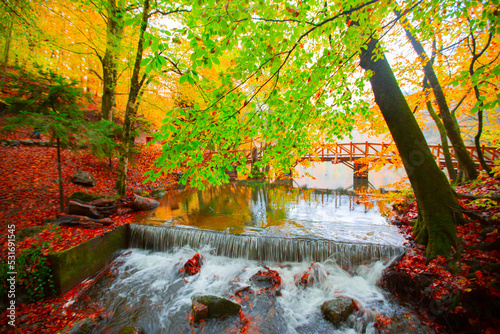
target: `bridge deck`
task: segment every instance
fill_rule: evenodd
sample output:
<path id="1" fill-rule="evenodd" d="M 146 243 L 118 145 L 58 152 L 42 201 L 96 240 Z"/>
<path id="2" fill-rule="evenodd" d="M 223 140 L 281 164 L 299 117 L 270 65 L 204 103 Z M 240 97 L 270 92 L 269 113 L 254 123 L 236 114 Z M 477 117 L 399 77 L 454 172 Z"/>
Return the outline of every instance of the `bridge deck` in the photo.
<path id="1" fill-rule="evenodd" d="M 371 143 L 367 142 L 361 143 L 356 143 L 351 142 L 347 143 L 331 144 L 315 148 L 313 151 L 298 159 L 297 163 L 303 160 L 321 161 L 330 162 L 335 164 L 342 163 L 357 170 L 356 161 L 362 158 L 377 157 L 384 160 L 389 164 L 397 155 L 391 151 L 387 153 L 383 151 L 394 147 L 394 144 L 382 143 Z M 500 158 L 500 148 L 482 146 L 481 149 L 485 160 L 488 165 L 493 165 L 495 160 Z M 428 145 L 439 167 L 444 169 L 445 163 L 445 159 L 443 150 L 441 144 L 435 145 Z M 467 149 L 478 167 L 481 168 L 476 148 L 475 146 L 467 146 Z M 252 150 L 239 150 L 237 152 L 243 153 L 247 159 L 248 164 L 252 162 Z M 204 155 L 204 161 L 209 160 L 218 152 L 212 151 L 207 151 Z M 458 166 L 458 161 L 450 148 L 452 161 L 456 168 Z"/>

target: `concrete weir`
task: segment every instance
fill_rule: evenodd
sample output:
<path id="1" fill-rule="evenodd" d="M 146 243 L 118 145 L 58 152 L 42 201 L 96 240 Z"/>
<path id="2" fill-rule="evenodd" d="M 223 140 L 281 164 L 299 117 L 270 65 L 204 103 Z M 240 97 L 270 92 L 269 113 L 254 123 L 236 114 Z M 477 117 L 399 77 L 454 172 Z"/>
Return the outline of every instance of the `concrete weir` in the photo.
<path id="1" fill-rule="evenodd" d="M 111 231 L 104 233 L 104 235 L 95 237 L 86 241 L 79 245 L 60 252 L 48 254 L 48 260 L 51 264 L 55 288 L 58 294 L 66 293 L 78 284 L 100 270 L 117 256 L 120 250 L 128 248 L 129 228 L 128 224 L 117 227 Z"/>

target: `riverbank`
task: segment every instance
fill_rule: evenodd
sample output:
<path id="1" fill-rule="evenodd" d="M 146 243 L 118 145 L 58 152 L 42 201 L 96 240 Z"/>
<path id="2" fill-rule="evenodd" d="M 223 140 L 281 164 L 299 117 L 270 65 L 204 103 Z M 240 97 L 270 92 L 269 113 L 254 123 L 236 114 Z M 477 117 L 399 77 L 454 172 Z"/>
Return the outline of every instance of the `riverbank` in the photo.
<path id="1" fill-rule="evenodd" d="M 456 214 L 466 214 L 468 220 L 466 224 L 457 226 L 458 246 L 455 252 L 455 261 L 451 264 L 443 258 L 427 259 L 425 255 L 425 247 L 415 243 L 412 227 L 417 218 L 417 207 L 415 202 L 402 202 L 395 205 L 400 214 L 394 219 L 410 242 L 407 252 L 403 258 L 388 268 L 380 284 L 395 295 L 404 303 L 409 303 L 417 309 L 421 320 L 432 327 L 438 332 L 498 333 L 500 308 L 500 242 L 499 238 L 500 210 L 497 200 L 489 199 L 500 194 L 500 180 L 481 175 L 477 181 L 454 188 L 458 194 L 467 196 L 459 199 L 465 211 Z"/>

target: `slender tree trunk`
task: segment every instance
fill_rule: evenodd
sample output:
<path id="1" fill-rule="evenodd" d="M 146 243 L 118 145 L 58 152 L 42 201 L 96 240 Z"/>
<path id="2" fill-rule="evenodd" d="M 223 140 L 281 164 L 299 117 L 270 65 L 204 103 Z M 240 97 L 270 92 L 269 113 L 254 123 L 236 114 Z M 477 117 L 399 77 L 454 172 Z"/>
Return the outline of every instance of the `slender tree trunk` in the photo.
<path id="1" fill-rule="evenodd" d="M 440 134 L 441 144 L 443 152 L 445 158 L 445 162 L 449 177 L 454 182 L 457 178 L 457 174 L 452 161 L 447 139 L 446 132 L 445 128 L 438 115 L 435 111 L 430 101 L 427 101 L 426 105 L 429 113 L 435 122 L 437 126 L 438 130 Z"/>
<path id="2" fill-rule="evenodd" d="M 488 174 L 489 175 L 493 177 L 495 175 L 494 174 L 490 166 L 488 166 L 484 158 L 484 156 L 481 149 L 481 138 L 483 127 L 483 110 L 482 108 L 483 104 L 481 101 L 477 115 L 478 119 L 478 129 L 474 139 L 475 144 L 478 156 L 481 166 Z M 479 89 L 475 85 L 474 89 L 476 97 L 476 98 L 479 102 L 480 94 Z"/>
<path id="3" fill-rule="evenodd" d="M 102 58 L 103 78 L 101 114 L 101 118 L 112 121 L 114 116 L 113 112 L 116 107 L 116 87 L 118 78 L 117 77 L 117 66 L 120 43 L 122 38 L 123 30 L 123 17 L 121 0 L 117 5 L 116 0 L 109 0 L 108 5 L 107 31 L 106 34 L 106 51 L 104 57 Z"/>
<path id="4" fill-rule="evenodd" d="M 367 45 L 367 50 L 362 50 L 360 65 L 363 69 L 373 71 L 370 81 L 375 99 L 388 126 L 403 162 L 407 174 L 415 194 L 420 215 L 415 229 L 417 241 L 426 245 L 426 255 L 432 257 L 439 255 L 449 256 L 457 243 L 455 224 L 460 206 L 446 177 L 437 165 L 418 124 L 402 93 L 390 66 L 385 57 L 379 57 L 384 53 L 377 45 L 378 41 L 372 38 Z"/>
<path id="5" fill-rule="evenodd" d="M 483 127 L 483 102 L 481 99 L 481 94 L 478 87 L 477 83 L 473 86 L 475 95 L 477 101 L 480 102 L 477 114 L 478 116 L 478 129 L 474 139 L 475 144 L 478 156 L 481 166 L 492 178 L 494 174 L 490 166 L 487 165 L 482 152 L 481 147 L 480 141 L 482 133 Z M 476 40 L 474 37 L 472 29 L 469 36 L 472 42 L 472 46 L 471 50 L 472 54 L 472 58 L 471 63 L 469 69 L 469 73 L 471 77 L 476 73 L 475 64 L 488 48 L 490 45 L 492 40 L 493 34 L 490 30 L 488 37 L 488 39 L 483 49 L 478 54 L 476 51 Z"/>
<path id="6" fill-rule="evenodd" d="M 62 169 L 61 150 L 59 137 L 56 137 L 57 150 L 58 170 L 58 178 L 59 190 L 60 208 L 60 212 L 64 212 L 64 197 L 63 186 Z"/>
<path id="7" fill-rule="evenodd" d="M 448 171 L 449 178 L 454 182 L 456 182 L 457 174 L 452 161 L 447 139 L 446 130 L 438 114 L 436 113 L 431 101 L 428 99 L 426 103 L 427 108 L 429 113 L 433 119 L 438 129 L 440 135 L 442 150 L 443 148 L 443 154 L 445 158 L 445 164 Z M 430 87 L 428 83 L 427 77 L 424 76 L 423 84 L 423 88 L 425 96 L 427 97 L 430 95 L 430 91 L 428 90 Z M 436 53 L 437 43 L 436 38 L 434 38 L 432 47 L 433 47 L 431 59 L 431 64 L 434 64 L 435 57 Z M 438 154 L 439 157 L 439 151 Z"/>
<path id="8" fill-rule="evenodd" d="M 145 0 L 143 9 L 140 34 L 139 37 L 135 62 L 131 82 L 127 105 L 126 106 L 123 133 L 123 140 L 119 162 L 117 179 L 116 184 L 116 188 L 121 197 L 126 195 L 126 182 L 129 159 L 131 142 L 132 123 L 132 119 L 137 109 L 137 98 L 144 80 L 139 80 L 140 65 L 142 60 L 143 52 L 144 35 L 148 27 L 149 11 L 149 0 Z"/>
<path id="9" fill-rule="evenodd" d="M 12 35 L 14 19 L 12 16 L 11 21 L 9 27 L 8 34 L 5 43 L 4 49 L 3 70 L 2 81 L 1 79 L 0 87 L 2 87 L 2 91 L 4 89 L 5 79 L 7 75 L 7 68 L 9 60 L 10 48 L 11 43 L 12 39 Z"/>
<path id="10" fill-rule="evenodd" d="M 405 32 L 415 51 L 418 55 L 423 65 L 424 72 L 434 93 L 441 117 L 447 133 L 448 137 L 454 148 L 456 157 L 465 173 L 466 179 L 470 180 L 477 179 L 478 173 L 475 164 L 465 145 L 456 125 L 451 115 L 443 90 L 433 69 L 432 63 L 427 56 L 422 45 L 408 29 L 409 24 L 407 20 L 403 20 L 403 24 Z M 395 12 L 399 15 L 399 12 Z"/>

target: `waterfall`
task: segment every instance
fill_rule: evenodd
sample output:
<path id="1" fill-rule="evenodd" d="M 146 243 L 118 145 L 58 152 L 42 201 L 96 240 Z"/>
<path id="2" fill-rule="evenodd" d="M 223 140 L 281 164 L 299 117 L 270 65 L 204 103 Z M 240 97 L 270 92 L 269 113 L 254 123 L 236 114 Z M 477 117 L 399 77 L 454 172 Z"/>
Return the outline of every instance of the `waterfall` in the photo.
<path id="1" fill-rule="evenodd" d="M 329 259 L 334 260 L 339 266 L 351 268 L 376 261 L 388 261 L 404 253 L 404 248 L 395 246 L 363 243 L 345 243 L 322 239 L 260 236 L 237 234 L 189 228 L 168 226 L 130 224 L 130 247 L 159 251 L 166 251 L 176 247 L 182 247 L 188 245 L 195 250 L 207 246 L 211 248 L 214 255 L 220 255 L 235 258 L 274 262 L 323 262 Z"/>

